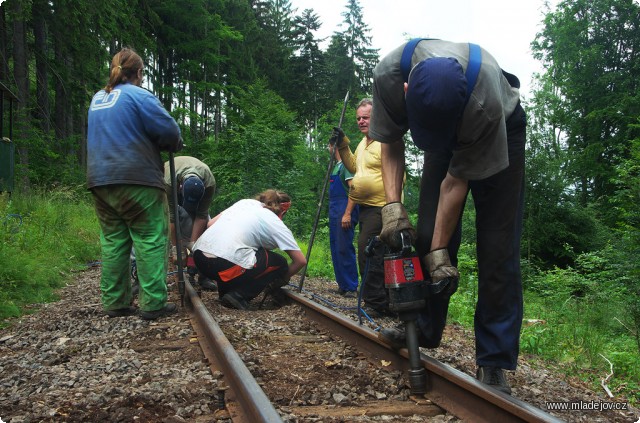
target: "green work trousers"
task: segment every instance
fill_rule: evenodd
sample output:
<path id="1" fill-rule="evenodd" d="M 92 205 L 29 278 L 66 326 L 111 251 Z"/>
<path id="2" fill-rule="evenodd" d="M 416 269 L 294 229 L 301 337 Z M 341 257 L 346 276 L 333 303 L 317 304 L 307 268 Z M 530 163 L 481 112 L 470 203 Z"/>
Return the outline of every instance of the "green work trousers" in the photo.
<path id="1" fill-rule="evenodd" d="M 166 277 L 167 273 L 168 217 L 168 204 L 164 189 L 138 185 L 108 185 L 92 188 L 96 212 L 101 228 L 100 236 L 102 253 L 101 298 L 104 310 L 114 310 L 128 307 L 131 303 L 132 298 L 130 272 L 130 254 L 132 246 L 135 246 L 137 268 L 139 283 L 139 306 L 142 311 L 152 311 L 161 309 L 166 305 L 167 299 Z"/>

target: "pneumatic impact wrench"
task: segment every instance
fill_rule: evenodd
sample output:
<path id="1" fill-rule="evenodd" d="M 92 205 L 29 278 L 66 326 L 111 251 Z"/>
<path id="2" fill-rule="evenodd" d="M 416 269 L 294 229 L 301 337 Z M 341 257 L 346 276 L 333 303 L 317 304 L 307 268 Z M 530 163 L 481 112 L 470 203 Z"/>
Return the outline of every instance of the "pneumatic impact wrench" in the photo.
<path id="1" fill-rule="evenodd" d="M 385 286 L 389 293 L 389 310 L 396 312 L 405 325 L 406 342 L 409 355 L 410 368 L 408 372 L 411 393 L 415 395 L 425 394 L 427 389 L 426 369 L 421 364 L 416 321 L 420 310 L 424 309 L 425 305 L 426 286 L 419 257 L 412 250 L 411 236 L 405 230 L 400 233 L 403 248 L 398 252 L 392 252 L 385 255 L 384 262 Z"/>

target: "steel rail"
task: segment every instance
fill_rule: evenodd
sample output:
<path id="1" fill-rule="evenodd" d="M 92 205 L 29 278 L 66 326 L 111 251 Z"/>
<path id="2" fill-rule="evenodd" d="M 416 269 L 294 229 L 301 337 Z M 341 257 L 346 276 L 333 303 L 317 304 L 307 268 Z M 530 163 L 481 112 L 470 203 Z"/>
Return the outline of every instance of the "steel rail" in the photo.
<path id="1" fill-rule="evenodd" d="M 215 363 L 222 372 L 225 380 L 232 392 L 234 398 L 238 403 L 239 407 L 233 407 L 231 419 L 235 422 L 247 422 L 251 423 L 264 422 L 282 422 L 282 419 L 267 396 L 258 384 L 205 306 L 189 281 L 185 281 L 185 290 L 187 294 L 185 304 L 190 313 L 192 324 L 199 336 L 204 336 L 204 340 L 200 340 L 203 352 L 211 364 Z"/>
<path id="2" fill-rule="evenodd" d="M 427 398 L 448 412 L 465 421 L 493 423 L 498 422 L 525 422 L 538 423 L 545 422 L 554 423 L 563 421 L 540 409 L 479 382 L 474 378 L 421 353 L 420 359 L 427 372 Z M 404 348 L 398 351 L 393 349 L 378 338 L 377 332 L 323 306 L 290 289 L 285 289 L 287 295 L 302 306 L 308 316 L 329 329 L 333 333 L 339 336 L 362 352 L 373 358 L 388 361 L 393 368 L 403 371 L 410 369 L 408 349 Z"/>

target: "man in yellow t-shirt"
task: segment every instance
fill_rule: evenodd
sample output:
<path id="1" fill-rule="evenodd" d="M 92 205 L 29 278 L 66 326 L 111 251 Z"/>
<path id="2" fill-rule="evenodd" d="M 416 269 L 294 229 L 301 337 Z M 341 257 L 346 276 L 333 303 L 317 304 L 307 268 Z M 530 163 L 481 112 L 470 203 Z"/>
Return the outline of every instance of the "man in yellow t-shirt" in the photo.
<path id="1" fill-rule="evenodd" d="M 381 144 L 369 137 L 369 124 L 372 106 L 372 99 L 366 98 L 359 102 L 356 108 L 356 117 L 358 126 L 364 137 L 357 147 L 354 154 L 350 151 L 348 139 L 343 133 L 337 135 L 339 152 L 345 166 L 354 175 L 349 193 L 349 198 L 359 205 L 360 212 L 358 246 L 358 262 L 361 279 L 364 285 L 362 296 L 365 303 L 365 311 L 371 317 L 378 317 L 390 314 L 388 307 L 389 303 L 388 294 L 384 284 L 384 263 L 385 245 L 379 242 L 373 249 L 373 255 L 369 258 L 368 267 L 365 249 L 372 238 L 378 236 L 382 229 L 381 209 L 386 203 L 384 187 L 382 178 L 381 155 Z"/>

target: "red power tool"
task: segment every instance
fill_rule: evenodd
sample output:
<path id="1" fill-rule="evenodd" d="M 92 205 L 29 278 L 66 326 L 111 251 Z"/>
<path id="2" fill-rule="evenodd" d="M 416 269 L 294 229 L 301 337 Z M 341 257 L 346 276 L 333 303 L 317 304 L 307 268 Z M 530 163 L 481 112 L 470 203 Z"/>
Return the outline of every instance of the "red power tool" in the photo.
<path id="1" fill-rule="evenodd" d="M 389 309 L 397 313 L 399 317 L 405 324 L 406 343 L 409 354 L 410 368 L 408 372 L 411 394 L 425 394 L 427 386 L 426 371 L 421 363 L 416 322 L 420 310 L 424 308 L 426 304 L 425 299 L 427 292 L 426 284 L 424 280 L 421 263 L 416 253 L 412 252 L 410 235 L 404 230 L 400 234 L 402 241 L 402 250 L 398 252 L 393 252 L 385 255 L 384 262 L 385 285 L 389 293 Z"/>

